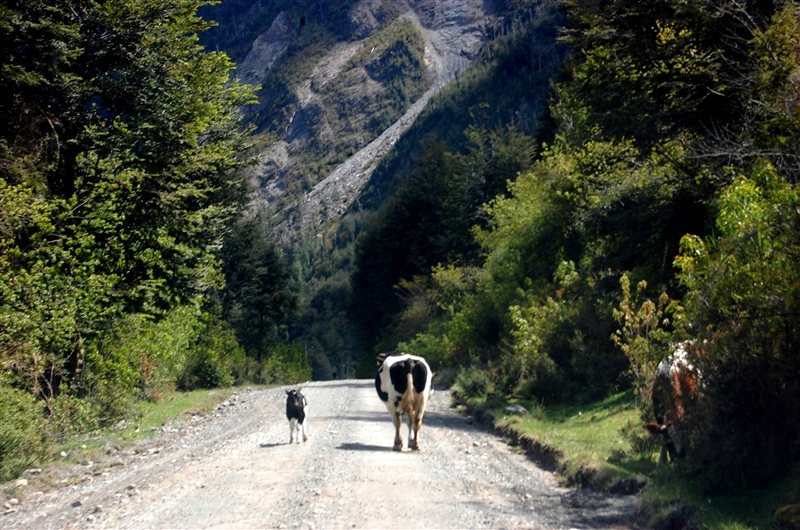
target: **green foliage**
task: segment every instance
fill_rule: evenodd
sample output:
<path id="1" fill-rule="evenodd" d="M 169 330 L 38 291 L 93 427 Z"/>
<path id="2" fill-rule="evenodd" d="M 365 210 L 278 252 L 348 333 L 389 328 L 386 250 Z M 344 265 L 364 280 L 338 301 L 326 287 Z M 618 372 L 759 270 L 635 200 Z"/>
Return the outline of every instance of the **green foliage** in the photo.
<path id="1" fill-rule="evenodd" d="M 676 341 L 671 326 L 676 324 L 685 326 L 681 307 L 665 293 L 661 293 L 657 301 L 645 299 L 640 302 L 640 298 L 647 288 L 647 280 L 642 280 L 636 285 L 636 294 L 631 294 L 630 279 L 626 273 L 619 279 L 623 295 L 618 308 L 613 310 L 613 316 L 621 326 L 611 337 L 611 341 L 623 351 L 630 363 L 630 370 L 633 377 L 634 391 L 640 401 L 640 407 L 644 408 L 648 399 L 647 389 L 655 375 L 656 368 L 660 361 L 670 353 L 669 349 Z"/>
<path id="2" fill-rule="evenodd" d="M 800 367 L 796 353 L 798 302 L 800 279 L 800 218 L 798 212 L 800 197 L 796 189 L 780 178 L 769 165 L 755 170 L 749 178 L 740 175 L 722 194 L 717 222 L 718 234 L 714 238 L 685 237 L 682 242 L 682 254 L 676 259 L 682 284 L 687 288 L 685 302 L 686 310 L 700 337 L 708 339 L 707 354 L 698 358 L 704 381 L 704 393 L 693 424 L 704 426 L 695 438 L 691 465 L 702 472 L 709 489 L 739 487 L 767 483 L 788 472 L 799 434 L 797 427 L 800 416 Z"/>
<path id="3" fill-rule="evenodd" d="M 542 304 L 532 300 L 525 300 L 524 305 L 510 305 L 509 310 L 512 327 L 510 333 L 513 340 L 511 353 L 502 362 L 504 378 L 507 382 L 503 385 L 511 395 L 528 398 L 542 392 L 536 392 L 534 389 L 543 387 L 543 383 L 555 377 L 556 365 L 544 348 L 548 340 L 556 330 L 560 330 L 566 318 L 564 302 L 548 297 Z"/>
<path id="4" fill-rule="evenodd" d="M 484 370 L 474 367 L 466 368 L 459 372 L 453 385 L 454 390 L 466 398 L 484 398 L 494 389 L 492 380 L 489 374 Z"/>
<path id="5" fill-rule="evenodd" d="M 579 55 L 572 69 L 570 82 L 563 85 L 562 97 L 569 101 L 563 111 L 570 112 L 572 120 L 585 120 L 590 125 L 599 125 L 607 136 L 619 139 L 635 138 L 643 145 L 651 145 L 665 136 L 672 136 L 686 129 L 692 132 L 701 132 L 712 124 L 734 119 L 741 101 L 734 79 L 740 77 L 747 58 L 743 48 L 734 44 L 748 33 L 747 17 L 757 20 L 761 6 L 738 4 L 729 9 L 701 1 L 660 0 L 646 4 L 615 1 L 605 3 L 572 1 L 567 2 L 571 26 L 567 32 L 567 40 Z M 576 132 L 586 126 L 583 122 Z M 720 37 L 730 35 L 730 39 Z"/>
<path id="6" fill-rule="evenodd" d="M 268 384 L 280 384 L 284 385 L 302 383 L 311 379 L 312 371 L 311 365 L 305 355 L 304 348 L 300 342 L 277 346 L 263 362 L 262 373 L 263 381 Z"/>
<path id="7" fill-rule="evenodd" d="M 185 367 L 178 377 L 177 384 L 178 389 L 185 391 L 199 389 L 207 389 L 230 386 L 235 382 L 234 372 L 241 374 L 246 368 L 247 361 L 242 347 L 236 339 L 234 331 L 228 328 L 226 324 L 213 314 L 204 313 L 201 320 L 203 327 L 201 331 L 197 336 L 187 356 Z"/>
<path id="8" fill-rule="evenodd" d="M 4 92 L 0 112 L 7 126 L 0 134 L 0 221 L 0 359 L 5 377 L 43 399 L 53 414 L 58 393 L 79 397 L 94 393 L 109 405 L 115 390 L 104 390 L 103 375 L 116 374 L 114 366 L 136 366 L 98 349 L 105 336 L 127 313 L 158 315 L 222 287 L 223 278 L 216 255 L 227 220 L 234 214 L 242 199 L 236 154 L 242 150 L 246 131 L 239 127 L 239 107 L 250 101 L 250 90 L 228 80 L 233 65 L 224 53 L 203 53 L 196 34 L 209 26 L 195 15 L 201 0 L 180 0 L 158 3 L 136 0 L 117 0 L 103 3 L 77 2 L 65 10 L 45 2 L 28 2 L 4 9 L 0 17 L 5 32 L 0 57 L 0 84 Z M 131 388 L 126 368 L 110 387 Z M 160 367 L 181 364 L 180 359 L 156 364 Z M 152 378 L 145 363 L 144 379 Z"/>
<path id="9" fill-rule="evenodd" d="M 622 437 L 629 443 L 632 454 L 636 457 L 650 459 L 655 451 L 661 448 L 658 439 L 650 435 L 642 426 L 641 419 L 638 417 L 634 419 L 631 419 L 620 427 L 619 432 Z"/>
<path id="10" fill-rule="evenodd" d="M 402 311 L 403 301 L 394 286 L 402 280 L 411 280 L 415 275 L 426 274 L 439 263 L 457 261 L 468 264 L 477 260 L 478 248 L 470 236 L 472 225 L 485 221 L 479 206 L 490 199 L 509 177 L 504 170 L 522 171 L 531 165 L 534 150 L 531 140 L 524 138 L 515 128 L 487 133 L 473 129 L 468 132 L 474 143 L 468 155 L 457 155 L 447 151 L 445 145 L 431 137 L 427 140 L 412 172 L 405 183 L 380 210 L 357 244 L 356 251 L 356 267 L 352 281 L 354 298 L 360 301 L 351 310 L 352 317 L 359 325 L 366 345 L 374 345 L 380 334 L 379 330 L 392 326 L 392 322 Z M 397 340 L 387 333 L 381 349 L 392 349 Z"/>
<path id="11" fill-rule="evenodd" d="M 55 442 L 60 443 L 74 436 L 97 430 L 100 426 L 100 416 L 101 412 L 91 400 L 80 398 L 64 393 L 51 400 L 50 406 L 52 411 L 46 425 L 46 432 L 48 437 Z"/>
<path id="12" fill-rule="evenodd" d="M 225 239 L 223 246 L 223 270 L 227 284 L 222 292 L 223 309 L 226 321 L 233 327 L 240 343 L 250 357 L 261 360 L 272 346 L 282 340 L 287 319 L 292 315 L 296 305 L 296 296 L 289 286 L 289 273 L 283 259 L 275 245 L 269 241 L 265 221 L 262 213 L 257 215 L 238 219 Z"/>
<path id="13" fill-rule="evenodd" d="M 800 42 L 797 37 L 800 33 L 800 10 L 796 2 L 780 2 L 770 22 L 764 28 L 754 32 L 750 54 L 756 70 L 755 81 L 749 88 L 747 114 L 755 126 L 746 128 L 740 143 L 754 145 L 749 155 L 767 158 L 789 181 L 797 183 L 800 176 L 796 165 L 789 161 L 797 158 L 800 135 L 800 119 L 796 107 L 797 97 L 796 80 L 800 72 Z"/>
<path id="14" fill-rule="evenodd" d="M 49 447 L 44 435 L 44 428 L 45 424 L 42 410 L 30 393 L 16 389 L 0 384 L 0 401 L 3 405 L 0 409 L 0 482 L 5 482 L 18 476 L 21 471 L 36 464 L 40 459 L 46 456 Z"/>
<path id="15" fill-rule="evenodd" d="M 145 315 L 129 315 L 103 344 L 97 359 L 90 366 L 97 366 L 85 379 L 84 390 L 93 401 L 104 402 L 103 398 L 112 392 L 101 382 L 112 382 L 117 386 L 112 393 L 118 396 L 130 395 L 158 402 L 165 393 L 176 388 L 184 391 L 229 386 L 236 381 L 257 380 L 233 330 L 221 318 L 218 311 L 205 312 L 193 304 L 175 308 L 162 318 L 155 320 Z"/>
<path id="16" fill-rule="evenodd" d="M 195 306 L 188 305 L 176 308 L 160 319 L 155 319 L 147 315 L 139 314 L 128 315 L 105 341 L 99 354 L 103 356 L 103 364 L 98 363 L 104 370 L 97 374 L 97 379 L 102 380 L 106 370 L 116 374 L 114 379 L 120 386 L 119 391 L 134 390 L 144 399 L 159 400 L 165 391 L 173 388 L 180 374 L 186 369 L 188 356 L 202 332 L 201 311 Z"/>

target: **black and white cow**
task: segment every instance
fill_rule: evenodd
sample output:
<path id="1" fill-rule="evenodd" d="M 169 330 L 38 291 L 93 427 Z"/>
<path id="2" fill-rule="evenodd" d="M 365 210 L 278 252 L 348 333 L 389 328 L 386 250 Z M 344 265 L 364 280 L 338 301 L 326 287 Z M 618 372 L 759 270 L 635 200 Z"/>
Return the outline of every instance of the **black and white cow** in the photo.
<path id="1" fill-rule="evenodd" d="M 407 415 L 409 432 L 408 449 L 419 450 L 419 432 L 426 406 L 432 392 L 432 373 L 426 360 L 422 357 L 396 352 L 388 353 L 380 354 L 376 358 L 380 366 L 376 375 L 375 384 L 378 395 L 385 404 L 392 418 L 395 429 L 394 451 L 402 451 L 403 440 L 400 431 L 403 413 Z"/>
<path id="2" fill-rule="evenodd" d="M 295 433 L 297 436 L 297 443 L 300 443 L 300 436 L 302 433 L 302 442 L 308 441 L 308 436 L 306 432 L 305 422 L 307 405 L 306 399 L 300 391 L 292 389 L 293 390 L 286 390 L 287 397 L 286 408 L 286 413 L 290 426 L 290 445 L 295 441 Z"/>

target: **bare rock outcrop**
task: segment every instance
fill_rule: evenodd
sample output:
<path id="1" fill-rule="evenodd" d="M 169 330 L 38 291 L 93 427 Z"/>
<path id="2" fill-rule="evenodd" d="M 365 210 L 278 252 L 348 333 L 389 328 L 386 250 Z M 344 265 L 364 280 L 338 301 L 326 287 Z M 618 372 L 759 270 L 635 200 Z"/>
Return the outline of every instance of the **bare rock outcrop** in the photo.
<path id="1" fill-rule="evenodd" d="M 262 34 L 253 42 L 250 51 L 238 67 L 234 75 L 247 84 L 259 84 L 264 77 L 286 53 L 295 35 L 295 32 L 285 12 L 281 12 L 275 19 L 268 30 Z"/>
<path id="2" fill-rule="evenodd" d="M 298 230 L 315 232 L 328 222 L 344 214 L 357 198 L 379 161 L 412 124 L 432 96 L 473 61 L 486 37 L 486 28 L 491 22 L 491 2 L 487 0 L 360 0 L 349 13 L 350 30 L 353 40 L 337 44 L 318 61 L 310 77 L 296 88 L 293 101 L 296 106 L 287 123 L 281 125 L 280 148 L 266 151 L 252 173 L 262 198 L 272 207 L 279 240 L 284 245 L 296 238 Z M 344 71 L 349 59 L 362 48 L 367 38 L 395 19 L 407 19 L 416 26 L 424 40 L 424 64 L 430 83 L 425 91 L 394 124 L 376 135 L 358 124 L 381 110 L 374 108 L 373 93 L 382 90 L 379 79 L 373 79 L 362 69 Z M 290 45 L 294 34 L 290 21 L 283 13 L 273 23 L 268 31 L 259 37 L 237 71 L 244 81 L 256 83 L 274 66 Z M 287 176 L 299 172 L 298 159 L 312 149 L 320 152 L 331 151 L 336 145 L 353 149 L 354 153 L 320 182 L 307 182 L 313 186 L 300 200 L 287 204 L 282 194 Z M 348 111 L 347 101 L 331 104 L 331 91 L 326 88 L 335 79 L 338 92 L 358 103 L 358 107 Z M 335 153 L 320 158 L 319 163 L 336 158 Z M 280 212 L 274 208 L 281 202 Z"/>

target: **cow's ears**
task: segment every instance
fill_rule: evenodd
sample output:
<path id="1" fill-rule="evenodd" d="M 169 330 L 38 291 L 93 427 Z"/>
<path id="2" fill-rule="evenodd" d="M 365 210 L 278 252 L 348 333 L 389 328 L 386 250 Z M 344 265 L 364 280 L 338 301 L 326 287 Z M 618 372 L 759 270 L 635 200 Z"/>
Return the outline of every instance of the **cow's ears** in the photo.
<path id="1" fill-rule="evenodd" d="M 662 425 L 655 423 L 647 423 L 644 427 L 652 434 L 660 434 L 662 429 Z"/>
<path id="2" fill-rule="evenodd" d="M 287 395 L 291 393 L 289 390 L 285 390 L 285 391 Z"/>

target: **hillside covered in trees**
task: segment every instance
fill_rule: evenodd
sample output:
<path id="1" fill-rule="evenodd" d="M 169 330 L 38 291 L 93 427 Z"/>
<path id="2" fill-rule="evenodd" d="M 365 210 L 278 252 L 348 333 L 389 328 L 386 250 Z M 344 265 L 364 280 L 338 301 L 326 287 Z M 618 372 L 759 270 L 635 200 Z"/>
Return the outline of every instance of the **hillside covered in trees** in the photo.
<path id="1" fill-rule="evenodd" d="M 196 35 L 210 24 L 198 16 L 199 0 L 153 2 L 136 0 L 59 2 L 43 1 L 4 3 L 0 13 L 0 114 L 4 125 L 0 134 L 0 402 L 0 478 L 9 478 L 45 455 L 51 442 L 107 425 L 133 414 L 140 399 L 158 400 L 165 389 L 205 388 L 245 381 L 297 380 L 311 376 L 301 350 L 282 342 L 274 324 L 293 304 L 282 262 L 263 236 L 246 253 L 259 258 L 243 279 L 231 269 L 237 250 L 229 246 L 253 215 L 245 209 L 248 190 L 241 172 L 249 129 L 241 123 L 241 108 L 254 101 L 252 88 L 230 81 L 234 65 L 225 54 L 203 50 Z M 257 340 L 236 335 L 238 321 L 260 335 Z M 241 310 L 231 299 L 247 301 L 247 310 Z M 236 262 L 237 272 L 248 265 L 247 258 Z"/>
<path id="2" fill-rule="evenodd" d="M 546 403 L 589 402 L 632 387 L 646 421 L 652 414 L 644 395 L 657 365 L 679 341 L 694 340 L 703 387 L 686 420 L 693 437 L 685 468 L 714 490 L 768 484 L 793 469 L 800 455 L 800 308 L 800 6 L 794 1 L 678 0 L 635 2 L 616 0 L 498 0 L 469 68 L 455 73 L 378 165 L 345 214 L 280 242 L 276 232 L 316 184 L 402 115 L 433 81 L 426 64 L 426 32 L 400 14 L 405 2 L 372 2 L 369 17 L 358 19 L 357 2 L 229 2 L 123 0 L 62 2 L 5 3 L 0 13 L 0 113 L 6 126 L 0 133 L 0 400 L 0 477 L 9 478 L 47 452 L 50 441 L 110 424 L 135 412 L 137 400 L 158 400 L 164 389 L 210 387 L 243 382 L 278 383 L 370 373 L 375 353 L 397 349 L 426 356 L 435 369 L 474 391 Z M 250 51 L 261 38 L 280 52 L 271 68 L 256 69 Z M 316 69 L 329 47 L 351 52 L 329 79 Z"/>
<path id="3" fill-rule="evenodd" d="M 687 466 L 715 489 L 765 484 L 786 472 L 797 458 L 800 411 L 800 357 L 798 353 L 799 224 L 798 195 L 800 16 L 796 2 L 605 2 L 571 0 L 562 4 L 567 21 L 560 38 L 570 51 L 554 83 L 549 106 L 554 128 L 546 143 L 522 133 L 513 121 L 495 130 L 471 131 L 473 153 L 490 148 L 492 154 L 479 165 L 441 142 L 425 141 L 410 175 L 372 220 L 357 246 L 351 314 L 368 348 L 396 348 L 429 357 L 438 368 L 459 367 L 464 386 L 545 403 L 595 399 L 619 388 L 633 387 L 640 399 L 644 420 L 650 416 L 645 393 L 659 361 L 679 342 L 692 339 L 702 353 L 691 360 L 703 376 L 703 390 L 685 421 L 695 427 Z M 490 186 L 491 199 L 462 200 L 490 181 L 484 176 L 500 165 L 508 184 Z M 477 175 L 477 187 L 466 184 Z"/>

